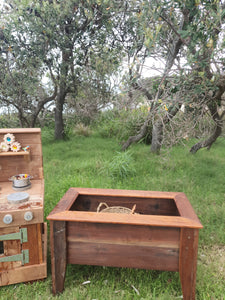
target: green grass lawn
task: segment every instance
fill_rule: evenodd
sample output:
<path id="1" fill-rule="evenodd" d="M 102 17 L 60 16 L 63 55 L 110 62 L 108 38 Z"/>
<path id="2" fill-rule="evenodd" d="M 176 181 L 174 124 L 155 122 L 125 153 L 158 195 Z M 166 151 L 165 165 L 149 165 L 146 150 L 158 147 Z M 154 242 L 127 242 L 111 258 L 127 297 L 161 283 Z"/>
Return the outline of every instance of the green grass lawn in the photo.
<path id="1" fill-rule="evenodd" d="M 88 137 L 72 137 L 67 141 L 54 142 L 49 132 L 43 131 L 43 152 L 45 187 L 45 218 L 67 190 L 71 187 L 81 187 L 127 189 L 183 192 L 186 194 L 204 227 L 200 232 L 196 293 L 196 299 L 214 299 L 218 300 L 225 299 L 225 180 L 225 138 L 220 138 L 209 152 L 203 148 L 194 155 L 189 154 L 190 143 L 187 147 L 177 146 L 169 151 L 163 151 L 161 156 L 152 155 L 149 150 L 149 146 L 142 144 L 133 145 L 127 153 L 120 153 L 120 146 L 114 139 L 103 139 L 96 135 Z M 178 273 L 116 268 L 68 265 L 64 293 L 56 297 L 51 295 L 51 282 L 50 255 L 48 250 L 48 279 L 30 284 L 19 284 L 0 288 L 0 299 L 96 299 L 100 300 L 117 299 L 180 299 L 182 294 Z"/>

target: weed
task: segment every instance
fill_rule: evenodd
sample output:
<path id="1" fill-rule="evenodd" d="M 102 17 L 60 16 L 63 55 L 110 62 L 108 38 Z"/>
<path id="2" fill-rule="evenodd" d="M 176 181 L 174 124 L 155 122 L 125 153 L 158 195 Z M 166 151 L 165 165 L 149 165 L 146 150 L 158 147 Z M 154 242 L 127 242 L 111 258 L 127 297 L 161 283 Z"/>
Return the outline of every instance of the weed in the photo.
<path id="1" fill-rule="evenodd" d="M 115 180 L 117 179 L 122 180 L 126 178 L 134 176 L 136 171 L 135 170 L 134 161 L 132 155 L 130 151 L 126 151 L 124 152 L 117 152 L 116 156 L 115 154 L 114 156 L 110 162 L 106 163 L 106 166 L 104 167 L 104 171 L 112 178 Z"/>

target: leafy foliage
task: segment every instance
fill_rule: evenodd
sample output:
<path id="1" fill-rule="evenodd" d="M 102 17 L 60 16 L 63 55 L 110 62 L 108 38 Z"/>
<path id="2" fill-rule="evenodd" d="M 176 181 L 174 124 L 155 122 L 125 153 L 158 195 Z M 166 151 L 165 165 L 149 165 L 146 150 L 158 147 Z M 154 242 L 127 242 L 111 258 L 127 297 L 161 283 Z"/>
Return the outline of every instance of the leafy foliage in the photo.
<path id="1" fill-rule="evenodd" d="M 105 173 L 113 179 L 116 180 L 122 180 L 126 178 L 134 176 L 136 172 L 134 167 L 134 163 L 132 155 L 132 153 L 128 150 L 129 151 L 121 152 L 117 152 L 117 154 L 113 156 L 112 160 L 105 165 L 102 170 L 104 174 Z"/>
<path id="2" fill-rule="evenodd" d="M 102 137 L 116 137 L 120 142 L 128 138 L 129 136 L 137 134 L 140 129 L 142 124 L 145 119 L 148 112 L 148 107 L 144 106 L 140 106 L 142 107 L 136 109 L 130 110 L 111 110 L 103 112 L 97 122 L 97 130 Z M 148 144 L 151 140 L 151 128 L 150 126 L 148 136 L 145 137 L 144 142 Z"/>

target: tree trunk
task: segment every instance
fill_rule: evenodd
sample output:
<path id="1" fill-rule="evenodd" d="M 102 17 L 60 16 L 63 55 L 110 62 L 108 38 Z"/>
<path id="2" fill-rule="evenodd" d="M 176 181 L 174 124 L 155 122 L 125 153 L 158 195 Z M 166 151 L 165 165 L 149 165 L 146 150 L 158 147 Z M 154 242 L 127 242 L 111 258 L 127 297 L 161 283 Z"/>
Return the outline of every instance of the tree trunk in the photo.
<path id="1" fill-rule="evenodd" d="M 63 50 L 62 53 L 62 60 L 60 72 L 60 77 L 59 90 L 56 97 L 55 119 L 55 139 L 64 139 L 65 135 L 64 129 L 63 114 L 63 108 L 67 91 L 67 83 L 68 71 L 69 65 L 70 51 Z"/>
<path id="2" fill-rule="evenodd" d="M 151 152 L 156 154 L 160 154 L 161 144 L 162 146 L 163 132 L 163 124 L 162 120 L 158 120 L 153 124 L 152 137 L 151 148 Z"/>
<path id="3" fill-rule="evenodd" d="M 56 98 L 55 116 L 55 139 L 64 139 L 65 135 L 64 129 L 63 112 L 63 108 L 66 94 L 64 93 L 59 93 Z"/>
<path id="4" fill-rule="evenodd" d="M 204 141 L 201 141 L 197 143 L 193 146 L 191 147 L 190 152 L 190 153 L 195 154 L 199 149 L 207 147 L 208 151 L 210 149 L 212 145 L 217 139 L 221 134 L 222 132 L 223 122 L 221 119 L 221 118 L 216 121 L 216 125 L 215 129 L 213 133 L 209 138 Z"/>
<path id="5" fill-rule="evenodd" d="M 160 150 L 162 145 L 163 135 L 163 127 L 172 120 L 172 118 L 176 115 L 179 110 L 181 106 L 180 102 L 175 105 L 170 107 L 166 115 L 162 118 L 157 120 L 153 125 L 152 135 L 151 152 L 156 154 L 160 154 Z M 177 93 L 176 98 L 179 98 L 179 94 L 178 95 Z"/>
<path id="6" fill-rule="evenodd" d="M 133 143 L 135 143 L 139 141 L 147 135 L 149 127 L 150 120 L 151 120 L 149 116 L 148 117 L 142 126 L 140 130 L 137 135 L 129 137 L 129 138 L 124 144 L 123 142 L 122 150 L 124 151 Z"/>

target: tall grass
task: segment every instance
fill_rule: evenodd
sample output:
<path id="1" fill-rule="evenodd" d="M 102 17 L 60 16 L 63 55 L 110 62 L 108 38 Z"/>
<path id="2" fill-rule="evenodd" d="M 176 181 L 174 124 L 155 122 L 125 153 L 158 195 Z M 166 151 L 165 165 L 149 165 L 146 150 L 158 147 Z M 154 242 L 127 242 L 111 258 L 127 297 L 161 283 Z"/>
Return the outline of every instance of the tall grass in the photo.
<path id="1" fill-rule="evenodd" d="M 129 152 L 122 153 L 119 144 L 113 139 L 108 138 L 104 139 L 95 134 L 88 137 L 78 136 L 71 136 L 70 140 L 54 142 L 52 134 L 48 131 L 43 131 L 43 148 L 45 191 L 45 218 L 67 190 L 72 187 L 110 188 L 144 190 L 149 190 L 185 192 L 204 227 L 200 232 L 196 295 L 196 300 L 224 299 L 225 291 L 224 283 L 225 279 L 225 236 L 224 232 L 225 208 L 225 157 L 224 153 L 225 145 L 225 138 L 220 138 L 210 151 L 203 149 L 194 155 L 189 154 L 189 147 L 176 146 L 170 152 L 164 151 L 161 156 L 152 155 L 149 150 L 149 146 L 142 144 L 134 145 Z M 0 299 L 96 299 L 100 300 L 113 299 L 178 299 L 182 296 L 178 273 L 115 268 L 71 265 L 67 269 L 64 293 L 54 298 L 51 294 L 50 254 L 48 252 L 48 277 L 45 281 L 36 282 L 31 285 L 21 284 L 0 288 Z M 84 285 L 84 281 L 91 281 Z"/>

